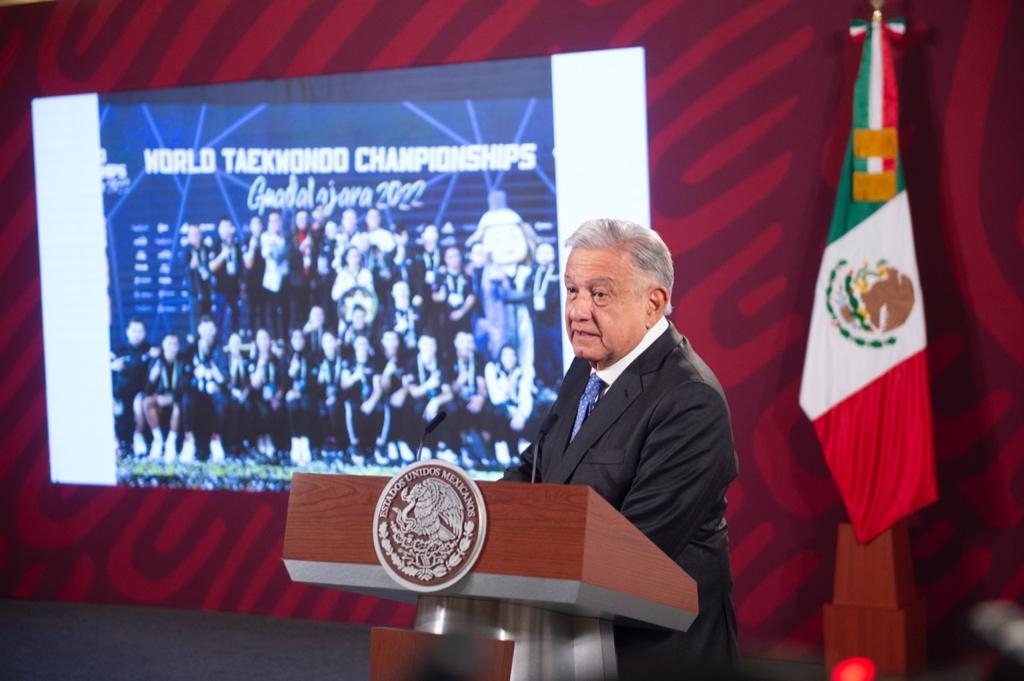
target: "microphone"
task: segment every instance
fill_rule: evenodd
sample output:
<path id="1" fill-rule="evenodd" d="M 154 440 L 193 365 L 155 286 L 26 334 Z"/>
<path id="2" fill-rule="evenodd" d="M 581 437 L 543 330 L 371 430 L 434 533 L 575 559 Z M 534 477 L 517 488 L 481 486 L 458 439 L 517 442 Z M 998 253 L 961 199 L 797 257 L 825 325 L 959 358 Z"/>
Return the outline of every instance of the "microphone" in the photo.
<path id="1" fill-rule="evenodd" d="M 421 460 L 421 453 L 427 436 L 434 431 L 447 416 L 446 411 L 440 410 L 435 416 L 425 427 L 417 451 L 416 458 L 417 462 Z"/>
<path id="2" fill-rule="evenodd" d="M 552 411 L 548 415 L 543 422 L 538 432 L 534 445 L 533 459 L 531 477 L 531 483 L 535 483 L 538 457 L 540 453 L 540 446 L 541 442 L 553 425 L 557 418 L 557 414 Z"/>

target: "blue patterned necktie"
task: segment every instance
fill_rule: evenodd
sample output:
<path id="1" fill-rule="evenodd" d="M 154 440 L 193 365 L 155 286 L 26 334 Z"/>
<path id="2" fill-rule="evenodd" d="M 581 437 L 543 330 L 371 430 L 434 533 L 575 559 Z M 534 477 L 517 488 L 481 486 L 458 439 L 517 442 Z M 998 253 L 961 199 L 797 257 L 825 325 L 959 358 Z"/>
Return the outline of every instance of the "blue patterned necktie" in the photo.
<path id="1" fill-rule="evenodd" d="M 581 427 L 585 419 L 590 415 L 605 384 L 598 376 L 596 372 L 591 373 L 580 401 L 570 438 L 570 443 L 574 439 Z"/>

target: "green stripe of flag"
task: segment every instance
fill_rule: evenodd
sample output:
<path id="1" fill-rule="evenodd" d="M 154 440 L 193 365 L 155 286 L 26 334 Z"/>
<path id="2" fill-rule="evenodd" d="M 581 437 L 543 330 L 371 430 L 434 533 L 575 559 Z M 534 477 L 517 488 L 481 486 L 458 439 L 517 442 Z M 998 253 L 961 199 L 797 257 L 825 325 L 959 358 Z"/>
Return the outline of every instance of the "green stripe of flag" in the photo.
<path id="1" fill-rule="evenodd" d="M 832 243 L 864 221 L 872 214 L 888 202 L 857 202 L 852 200 L 852 174 L 853 168 L 852 133 L 848 142 L 829 230 L 827 243 Z M 901 159 L 897 158 L 896 169 L 897 194 L 905 190 Z"/>
<path id="2" fill-rule="evenodd" d="M 869 124 L 868 112 L 869 108 L 872 41 L 878 38 L 874 35 L 873 26 L 869 24 L 867 28 L 867 33 L 862 43 L 862 52 L 860 64 L 854 90 L 853 115 L 853 128 L 867 128 Z"/>

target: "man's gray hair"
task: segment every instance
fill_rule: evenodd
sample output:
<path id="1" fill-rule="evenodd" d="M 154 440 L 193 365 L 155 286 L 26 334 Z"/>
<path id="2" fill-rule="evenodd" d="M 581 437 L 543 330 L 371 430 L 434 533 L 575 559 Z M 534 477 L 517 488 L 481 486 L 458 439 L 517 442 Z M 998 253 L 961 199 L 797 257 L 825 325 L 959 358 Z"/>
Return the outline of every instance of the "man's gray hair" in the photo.
<path id="1" fill-rule="evenodd" d="M 670 313 L 674 275 L 673 263 L 670 251 L 659 235 L 653 230 L 633 222 L 617 219 L 601 218 L 587 220 L 566 240 L 565 245 L 569 248 L 578 248 L 586 250 L 611 248 L 622 249 L 631 254 L 635 271 L 639 275 L 648 277 L 668 292 L 668 302 L 665 313 Z"/>

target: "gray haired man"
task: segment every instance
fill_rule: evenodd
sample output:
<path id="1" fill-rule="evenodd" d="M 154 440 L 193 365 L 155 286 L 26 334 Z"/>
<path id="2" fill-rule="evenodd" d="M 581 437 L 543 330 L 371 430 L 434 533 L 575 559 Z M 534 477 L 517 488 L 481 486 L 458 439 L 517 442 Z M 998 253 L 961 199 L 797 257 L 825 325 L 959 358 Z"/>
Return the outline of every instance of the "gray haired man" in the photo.
<path id="1" fill-rule="evenodd" d="M 697 581 L 701 613 L 686 633 L 615 627 L 620 679 L 658 678 L 686 669 L 730 666 L 737 656 L 736 629 L 728 551 L 725 490 L 738 473 L 729 413 L 721 386 L 710 369 L 664 316 L 669 312 L 674 273 L 670 252 L 656 232 L 633 223 L 606 218 L 586 222 L 565 242 L 570 250 L 564 276 L 566 297 L 565 329 L 576 358 L 565 376 L 552 412 L 558 416 L 538 447 L 537 478 L 547 483 L 589 484 Z M 505 480 L 529 481 L 533 463 L 531 447 L 524 454 L 522 464 L 507 471 Z"/>

